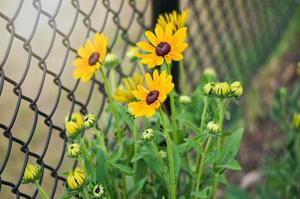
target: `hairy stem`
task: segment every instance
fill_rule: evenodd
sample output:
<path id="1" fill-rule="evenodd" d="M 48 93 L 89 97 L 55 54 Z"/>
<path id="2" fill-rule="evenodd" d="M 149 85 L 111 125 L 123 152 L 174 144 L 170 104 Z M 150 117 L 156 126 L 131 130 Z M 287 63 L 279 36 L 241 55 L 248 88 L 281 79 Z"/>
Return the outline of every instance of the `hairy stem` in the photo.
<path id="1" fill-rule="evenodd" d="M 48 195 L 46 193 L 42 187 L 40 185 L 37 179 L 36 181 L 35 179 L 34 183 L 40 194 L 41 194 L 42 198 L 47 199 L 49 199 Z"/>

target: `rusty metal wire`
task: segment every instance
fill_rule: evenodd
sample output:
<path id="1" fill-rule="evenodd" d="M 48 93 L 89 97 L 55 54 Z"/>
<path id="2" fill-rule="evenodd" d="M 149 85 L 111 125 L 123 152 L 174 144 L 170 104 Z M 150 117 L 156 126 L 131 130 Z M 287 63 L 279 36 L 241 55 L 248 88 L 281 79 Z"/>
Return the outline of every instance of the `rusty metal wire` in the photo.
<path id="1" fill-rule="evenodd" d="M 120 57 L 124 58 L 128 47 L 135 44 L 142 36 L 144 30 L 151 28 L 151 0 L 124 0 L 116 1 L 102 0 L 84 1 L 76 0 L 66 1 L 58 0 L 49 2 L 40 0 L 27 1 L 19 0 L 13 2 L 9 13 L 4 6 L 0 8 L 0 20 L 1 46 L 4 50 L 0 51 L 0 127 L 1 131 L 0 196 L 4 189 L 11 191 L 11 195 L 17 198 L 36 198 L 38 191 L 27 190 L 21 182 L 25 167 L 28 162 L 37 162 L 44 170 L 43 175 L 40 181 L 51 198 L 58 198 L 65 178 L 61 175 L 69 165 L 74 165 L 65 156 L 66 137 L 63 123 L 65 114 L 70 114 L 75 111 L 79 111 L 83 114 L 93 111 L 100 119 L 103 114 L 106 96 L 101 78 L 97 76 L 89 83 L 83 84 L 72 79 L 72 61 L 76 55 L 76 49 L 95 32 L 105 32 L 109 39 L 109 50 L 117 53 Z M 248 80 L 250 76 L 265 60 L 279 40 L 295 11 L 295 2 L 278 0 L 271 1 L 265 0 L 242 1 L 236 0 L 223 1 L 213 0 L 201 0 L 197 1 L 181 1 L 182 7 L 190 9 L 189 26 L 189 39 L 190 47 L 186 54 L 186 72 L 189 85 L 196 85 L 203 68 L 213 65 L 221 74 Z M 131 73 L 136 70 L 135 66 L 124 67 L 130 63 L 125 62 L 114 75 L 118 83 L 121 77 Z M 18 165 L 19 169 L 12 170 L 11 165 Z M 31 16 L 31 18 L 23 14 L 25 9 Z M 29 31 L 22 33 L 22 27 Z M 50 159 L 54 154 L 56 161 Z"/>

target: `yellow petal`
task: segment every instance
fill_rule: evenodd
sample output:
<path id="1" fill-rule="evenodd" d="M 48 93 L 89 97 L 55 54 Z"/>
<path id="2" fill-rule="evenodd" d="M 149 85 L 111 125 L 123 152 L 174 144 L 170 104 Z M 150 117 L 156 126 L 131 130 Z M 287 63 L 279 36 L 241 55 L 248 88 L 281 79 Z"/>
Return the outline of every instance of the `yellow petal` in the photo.
<path id="1" fill-rule="evenodd" d="M 142 100 L 146 100 L 146 98 L 148 94 L 148 92 L 143 86 L 139 85 L 138 88 L 138 90 L 135 90 L 131 92 L 137 99 Z"/>
<path id="2" fill-rule="evenodd" d="M 183 59 L 183 55 L 179 53 L 175 52 L 170 52 L 169 54 L 172 60 L 179 61 Z"/>
<path id="3" fill-rule="evenodd" d="M 186 27 L 182 27 L 184 28 L 180 28 L 178 31 L 177 30 L 173 36 L 171 43 L 172 46 L 182 42 L 184 41 L 187 35 L 186 30 L 187 32 L 187 28 Z"/>
<path id="4" fill-rule="evenodd" d="M 154 52 L 155 50 L 155 48 L 151 45 L 145 42 L 137 42 L 136 45 L 143 50 L 147 52 Z"/>
<path id="5" fill-rule="evenodd" d="M 159 42 L 158 38 L 150 31 L 146 31 L 145 34 L 145 35 L 149 41 L 150 41 L 152 45 L 157 46 L 157 45 Z"/>
<path id="6" fill-rule="evenodd" d="M 153 90 L 155 85 L 154 86 L 154 82 L 150 74 L 151 73 L 146 73 L 145 76 L 145 80 L 147 85 L 149 89 L 149 90 Z"/>
<path id="7" fill-rule="evenodd" d="M 168 23 L 165 30 L 165 41 L 169 43 L 172 42 L 172 31 L 173 27 L 172 23 Z"/>
<path id="8" fill-rule="evenodd" d="M 163 41 L 164 41 L 165 37 L 164 31 L 162 27 L 160 25 L 156 25 L 155 29 L 155 33 L 157 38 L 159 41 L 159 42 L 156 42 L 158 43 L 153 46 L 155 46 L 160 42 Z"/>

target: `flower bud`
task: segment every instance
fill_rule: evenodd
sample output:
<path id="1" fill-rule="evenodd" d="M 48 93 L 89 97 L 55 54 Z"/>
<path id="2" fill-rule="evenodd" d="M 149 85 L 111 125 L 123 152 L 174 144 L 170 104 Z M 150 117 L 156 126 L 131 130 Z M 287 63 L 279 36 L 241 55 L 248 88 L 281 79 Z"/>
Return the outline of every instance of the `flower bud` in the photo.
<path id="1" fill-rule="evenodd" d="M 94 186 L 93 191 L 93 196 L 96 198 L 101 198 L 103 196 L 104 192 L 104 187 L 100 184 L 98 184 Z"/>
<path id="2" fill-rule="evenodd" d="M 71 121 L 66 121 L 65 123 L 66 133 L 68 138 L 74 138 L 78 136 L 81 132 L 82 131 L 84 126 L 83 125 L 83 121 L 80 114 L 78 113 L 73 113 L 71 117 Z"/>
<path id="3" fill-rule="evenodd" d="M 116 55 L 112 53 L 108 53 L 106 56 L 103 64 L 106 68 L 111 69 L 112 69 L 118 66 L 118 64 L 119 66 L 121 62 L 120 60 Z"/>
<path id="4" fill-rule="evenodd" d="M 138 57 L 136 55 L 139 51 L 140 50 L 136 47 L 130 47 L 126 54 L 126 55 L 129 59 L 131 62 L 136 62 L 138 61 Z"/>
<path id="5" fill-rule="evenodd" d="M 180 103 L 185 104 L 187 104 L 191 102 L 191 98 L 189 96 L 183 95 L 179 97 L 179 99 Z"/>
<path id="6" fill-rule="evenodd" d="M 220 97 L 226 97 L 230 92 L 230 87 L 228 83 L 226 82 L 219 82 L 215 84 L 214 90 L 215 94 L 219 96 Z"/>
<path id="7" fill-rule="evenodd" d="M 243 92 L 243 88 L 240 82 L 238 81 L 233 82 L 230 86 L 230 89 L 234 97 L 238 97 L 242 96 Z"/>
<path id="8" fill-rule="evenodd" d="M 82 170 L 77 167 L 75 170 L 69 171 L 69 173 L 67 177 L 67 183 L 68 187 L 72 190 L 76 190 L 82 187 L 85 182 L 85 176 Z"/>
<path id="9" fill-rule="evenodd" d="M 203 73 L 204 75 L 210 77 L 214 79 L 216 78 L 216 72 L 214 68 L 210 67 L 209 67 L 205 69 Z"/>
<path id="10" fill-rule="evenodd" d="M 27 163 L 25 170 L 22 181 L 22 183 L 27 183 L 34 182 L 34 181 L 39 179 L 41 171 L 40 167 L 36 165 L 28 164 Z"/>
<path id="11" fill-rule="evenodd" d="M 297 129 L 300 127 L 300 114 L 299 113 L 295 113 L 293 116 L 293 122 L 292 120 L 293 126 L 296 130 Z"/>
<path id="12" fill-rule="evenodd" d="M 204 94 L 208 96 L 209 95 L 210 95 L 213 90 L 215 86 L 216 85 L 212 82 L 210 82 L 206 84 L 203 88 Z"/>
<path id="13" fill-rule="evenodd" d="M 153 130 L 151 129 L 146 129 L 143 133 L 143 139 L 147 141 L 151 141 L 153 138 Z"/>
<path id="14" fill-rule="evenodd" d="M 216 124 L 212 121 L 211 121 L 207 124 L 207 128 L 210 133 L 218 133 L 220 130 L 219 125 Z"/>
<path id="15" fill-rule="evenodd" d="M 96 116 L 93 114 L 88 114 L 84 116 L 84 123 L 83 121 L 85 129 L 89 129 L 95 126 L 96 120 Z"/>
<path id="16" fill-rule="evenodd" d="M 167 157 L 167 153 L 165 151 L 161 150 L 159 152 L 160 157 L 164 159 Z"/>
<path id="17" fill-rule="evenodd" d="M 80 145 L 76 143 L 72 143 L 74 144 L 69 144 L 67 148 L 68 156 L 72 158 L 74 158 L 78 157 L 79 153 L 80 155 L 81 150 Z"/>

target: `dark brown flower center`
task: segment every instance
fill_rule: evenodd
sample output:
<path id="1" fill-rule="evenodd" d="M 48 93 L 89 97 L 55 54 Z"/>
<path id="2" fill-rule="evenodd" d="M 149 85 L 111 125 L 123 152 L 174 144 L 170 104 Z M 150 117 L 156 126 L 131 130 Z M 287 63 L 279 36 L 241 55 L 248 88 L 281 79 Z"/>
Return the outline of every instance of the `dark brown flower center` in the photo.
<path id="1" fill-rule="evenodd" d="M 99 185 L 95 190 L 95 193 L 99 193 L 100 191 Z"/>
<path id="2" fill-rule="evenodd" d="M 93 52 L 89 58 L 89 65 L 91 65 L 91 66 L 96 64 L 98 61 L 100 54 L 96 52 L 94 52 L 94 54 Z"/>
<path id="3" fill-rule="evenodd" d="M 146 98 L 146 103 L 149 105 L 155 102 L 157 99 L 159 95 L 159 92 L 156 90 L 154 90 L 149 93 L 148 94 Z"/>
<path id="4" fill-rule="evenodd" d="M 160 42 L 156 47 L 156 55 L 159 56 L 164 56 L 170 52 L 171 48 L 171 46 L 166 42 Z"/>

